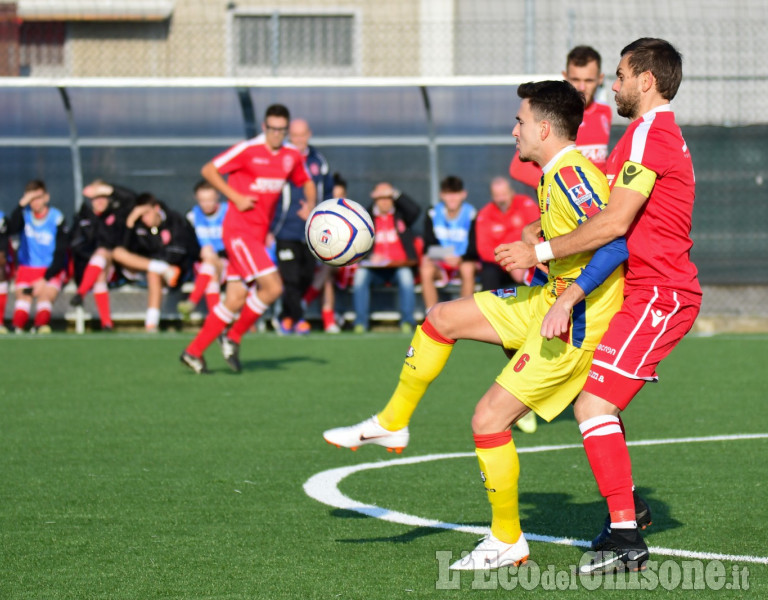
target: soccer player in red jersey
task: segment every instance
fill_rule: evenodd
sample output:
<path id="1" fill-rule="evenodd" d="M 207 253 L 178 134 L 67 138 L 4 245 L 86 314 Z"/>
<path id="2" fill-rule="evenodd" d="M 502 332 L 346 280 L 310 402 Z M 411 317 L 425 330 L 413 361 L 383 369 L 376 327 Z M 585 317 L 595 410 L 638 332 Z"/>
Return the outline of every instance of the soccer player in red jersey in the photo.
<path id="1" fill-rule="evenodd" d="M 597 553 L 579 567 L 582 573 L 606 572 L 626 568 L 642 568 L 649 552 L 637 528 L 630 460 L 619 415 L 647 381 L 657 381 L 656 367 L 689 331 L 698 315 L 702 294 L 694 264 L 690 261 L 692 214 L 695 192 L 694 173 L 690 154 L 670 106 L 682 79 L 682 57 L 672 45 L 661 39 L 640 38 L 623 49 L 613 89 L 619 115 L 633 120 L 609 157 L 607 175 L 611 190 L 609 207 L 568 234 L 535 245 L 524 242 L 499 246 L 496 257 L 508 270 L 597 248 L 618 236 L 626 236 L 629 253 L 622 309 L 615 315 L 596 350 L 588 379 L 573 408 L 583 436 L 585 450 L 602 495 L 607 499 L 610 520 L 591 546 Z M 575 286 L 559 298 L 543 321 L 541 335 L 550 338 L 566 330 L 573 299 L 567 296 L 578 291 Z"/>
<path id="2" fill-rule="evenodd" d="M 577 148 L 605 174 L 612 115 L 609 105 L 595 100 L 596 89 L 603 83 L 604 75 L 601 71 L 601 55 L 590 46 L 576 46 L 567 55 L 566 70 L 561 73 L 576 89 L 584 94 L 586 106 L 582 123 L 577 134 L 576 142 Z M 518 151 L 516 152 L 510 165 L 509 173 L 511 177 L 535 189 L 542 175 L 541 167 L 534 162 L 524 162 L 520 160 Z"/>
<path id="3" fill-rule="evenodd" d="M 235 372 L 240 372 L 239 347 L 242 337 L 263 313 L 282 293 L 282 282 L 277 268 L 267 253 L 265 242 L 284 184 L 288 181 L 303 188 L 306 201 L 303 218 L 306 219 L 316 203 L 316 187 L 306 169 L 302 155 L 295 148 L 284 145 L 291 115 L 285 106 L 276 103 L 267 108 L 262 126 L 263 135 L 237 144 L 204 165 L 201 171 L 204 178 L 232 203 L 224 220 L 222 234 L 229 261 L 225 299 L 210 311 L 199 333 L 181 355 L 180 360 L 197 373 L 208 372 L 202 353 L 218 337 L 225 360 Z M 233 323 L 226 336 L 222 332 Z M 235 322 L 235 316 L 240 310 L 240 315 Z"/>

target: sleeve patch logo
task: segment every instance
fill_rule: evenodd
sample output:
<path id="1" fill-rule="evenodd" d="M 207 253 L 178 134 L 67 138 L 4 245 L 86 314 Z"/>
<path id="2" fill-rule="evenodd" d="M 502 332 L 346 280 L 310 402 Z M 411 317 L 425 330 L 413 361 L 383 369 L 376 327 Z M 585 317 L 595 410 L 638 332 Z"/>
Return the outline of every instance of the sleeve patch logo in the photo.
<path id="1" fill-rule="evenodd" d="M 568 193 L 574 203 L 577 205 L 587 204 L 586 205 L 591 207 L 593 195 L 583 183 L 579 183 L 568 189 Z"/>

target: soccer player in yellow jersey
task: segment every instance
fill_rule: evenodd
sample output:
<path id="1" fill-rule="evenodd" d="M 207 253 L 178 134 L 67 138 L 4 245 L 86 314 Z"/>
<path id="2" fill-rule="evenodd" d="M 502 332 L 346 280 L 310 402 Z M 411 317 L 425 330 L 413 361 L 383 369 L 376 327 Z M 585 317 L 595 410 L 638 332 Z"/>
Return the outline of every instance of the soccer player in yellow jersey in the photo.
<path id="1" fill-rule="evenodd" d="M 562 260 L 550 261 L 547 285 L 538 287 L 512 287 L 479 293 L 433 307 L 411 341 L 396 390 L 383 412 L 357 425 L 325 431 L 325 440 L 334 445 L 353 448 L 370 443 L 400 451 L 408 444 L 408 422 L 421 397 L 443 368 L 457 339 L 469 339 L 519 349 L 475 407 L 472 426 L 481 473 L 492 509 L 491 532 L 474 551 L 452 565 L 451 569 L 486 569 L 523 563 L 530 553 L 521 528 L 518 510 L 519 461 L 511 433 L 512 424 L 532 410 L 548 422 L 564 410 L 579 392 L 587 376 L 594 351 L 612 316 L 621 307 L 626 246 L 621 238 L 594 252 L 585 252 Z M 544 165 L 538 192 L 542 232 L 547 239 L 573 230 L 583 221 L 602 210 L 610 193 L 604 175 L 575 148 L 574 141 L 585 110 L 583 96 L 567 81 L 546 81 L 520 85 L 517 93 L 522 99 L 514 132 L 521 158 Z M 548 339 L 541 335 L 541 324 L 549 309 L 555 304 L 571 313 L 570 327 L 562 335 Z M 580 287 L 585 298 L 571 307 L 566 305 L 572 294 L 561 296 L 571 285 Z"/>

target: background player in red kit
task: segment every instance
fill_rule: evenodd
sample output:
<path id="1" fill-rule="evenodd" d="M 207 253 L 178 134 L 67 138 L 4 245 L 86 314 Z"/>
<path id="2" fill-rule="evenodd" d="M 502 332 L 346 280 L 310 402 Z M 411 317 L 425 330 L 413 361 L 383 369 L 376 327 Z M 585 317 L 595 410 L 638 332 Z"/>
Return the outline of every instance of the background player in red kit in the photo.
<path id="1" fill-rule="evenodd" d="M 566 70 L 562 72 L 563 77 L 573 85 L 576 89 L 584 94 L 586 106 L 583 120 L 578 132 L 576 140 L 577 148 L 605 174 L 612 115 L 609 105 L 595 101 L 595 93 L 604 80 L 604 75 L 601 71 L 601 55 L 590 46 L 575 46 L 567 56 Z M 538 186 L 542 173 L 540 166 L 534 162 L 524 162 L 520 160 L 518 151 L 516 152 L 510 165 L 510 176 L 534 189 Z"/>
<path id="2" fill-rule="evenodd" d="M 682 78 L 682 57 L 667 41 L 643 37 L 623 49 L 613 89 L 619 115 L 633 120 L 609 157 L 607 175 L 611 190 L 608 208 L 572 232 L 534 246 L 523 242 L 499 246 L 497 257 L 507 269 L 525 267 L 543 261 L 597 248 L 614 238 L 625 234 L 629 252 L 622 308 L 612 320 L 596 351 L 587 382 L 573 408 L 583 436 L 585 450 L 602 495 L 608 500 L 609 522 L 591 546 L 597 553 L 579 567 L 584 574 L 642 568 L 650 554 L 637 528 L 630 460 L 619 415 L 647 381 L 657 381 L 656 367 L 692 327 L 701 306 L 701 292 L 696 268 L 690 259 L 692 214 L 695 192 L 695 182 L 691 156 L 670 107 Z M 542 323 L 542 335 L 549 338 L 564 332 L 578 286 L 573 286 L 552 308 Z"/>
<path id="3" fill-rule="evenodd" d="M 283 146 L 291 115 L 285 105 L 275 104 L 267 108 L 262 126 L 263 134 L 235 145 L 203 166 L 200 174 L 232 203 L 223 223 L 223 237 L 229 261 L 226 298 L 210 311 L 200 332 L 181 355 L 180 360 L 197 373 L 207 372 L 203 352 L 218 337 L 225 360 L 235 372 L 240 372 L 239 347 L 242 336 L 282 293 L 282 281 L 275 265 L 267 254 L 265 242 L 283 186 L 288 181 L 303 188 L 306 201 L 303 218 L 307 217 L 316 204 L 316 188 L 305 167 L 301 154 L 295 148 Z M 234 322 L 226 336 L 221 334 Z M 241 314 L 235 323 L 235 316 L 239 310 Z"/>

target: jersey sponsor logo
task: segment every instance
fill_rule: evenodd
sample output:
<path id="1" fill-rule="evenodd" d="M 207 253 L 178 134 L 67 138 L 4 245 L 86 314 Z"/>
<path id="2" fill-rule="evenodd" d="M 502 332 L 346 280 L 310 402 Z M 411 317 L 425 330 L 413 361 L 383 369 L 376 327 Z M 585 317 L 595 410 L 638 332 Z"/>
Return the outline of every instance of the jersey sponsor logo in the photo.
<path id="1" fill-rule="evenodd" d="M 635 177 L 641 173 L 642 171 L 634 165 L 629 164 L 622 172 L 622 179 L 623 185 L 627 186 L 631 184 Z"/>
<path id="2" fill-rule="evenodd" d="M 195 230 L 196 234 L 199 240 L 222 239 L 222 225 L 196 225 Z"/>
<path id="3" fill-rule="evenodd" d="M 112 226 L 116 221 L 116 218 L 114 214 L 110 214 L 105 220 L 105 224 L 108 226 Z"/>
<path id="4" fill-rule="evenodd" d="M 589 374 L 589 378 L 599 382 L 600 383 L 604 383 L 604 376 L 592 370 L 590 370 Z"/>
<path id="5" fill-rule="evenodd" d="M 160 231 L 160 236 L 162 241 L 164 245 L 168 245 L 171 241 L 171 233 L 168 229 L 164 229 Z"/>
<path id="6" fill-rule="evenodd" d="M 252 158 L 252 163 L 256 164 L 265 165 L 269 164 L 269 160 L 268 158 L 258 157 L 258 156 Z"/>
<path id="7" fill-rule="evenodd" d="M 651 310 L 651 316 L 652 322 L 651 324 L 653 328 L 656 328 L 661 321 L 665 316 L 660 309 Z"/>
<path id="8" fill-rule="evenodd" d="M 251 191 L 266 193 L 277 193 L 281 192 L 285 180 L 281 178 L 274 178 L 258 177 L 250 186 Z"/>
<path id="9" fill-rule="evenodd" d="M 511 288 L 504 288 L 492 290 L 491 293 L 497 296 L 498 298 L 503 299 L 511 297 L 517 297 L 517 292 L 516 287 Z"/>
<path id="10" fill-rule="evenodd" d="M 596 351 L 599 352 L 603 352 L 608 354 L 612 356 L 615 356 L 617 352 L 615 348 L 610 347 L 603 344 L 598 344 Z"/>

